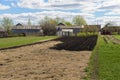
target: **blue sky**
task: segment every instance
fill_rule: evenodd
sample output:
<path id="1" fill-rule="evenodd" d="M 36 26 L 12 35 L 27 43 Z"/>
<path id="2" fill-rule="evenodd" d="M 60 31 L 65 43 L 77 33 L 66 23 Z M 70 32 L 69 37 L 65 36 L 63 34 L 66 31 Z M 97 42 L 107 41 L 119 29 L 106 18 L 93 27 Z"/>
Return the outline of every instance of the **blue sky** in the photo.
<path id="1" fill-rule="evenodd" d="M 28 19 L 30 18 L 33 24 L 37 24 L 38 22 L 39 21 L 45 17 L 43 16 L 48 16 L 52 18 L 59 17 L 66 19 L 64 20 L 72 21 L 72 18 L 77 15 L 79 15 L 83 16 L 86 20 L 88 24 L 98 24 L 96 23 L 103 25 L 108 22 L 113 22 L 117 25 L 120 25 L 120 0 L 0 0 L 0 20 L 4 17 L 8 17 L 12 19 L 13 19 L 14 23 L 27 23 Z"/>

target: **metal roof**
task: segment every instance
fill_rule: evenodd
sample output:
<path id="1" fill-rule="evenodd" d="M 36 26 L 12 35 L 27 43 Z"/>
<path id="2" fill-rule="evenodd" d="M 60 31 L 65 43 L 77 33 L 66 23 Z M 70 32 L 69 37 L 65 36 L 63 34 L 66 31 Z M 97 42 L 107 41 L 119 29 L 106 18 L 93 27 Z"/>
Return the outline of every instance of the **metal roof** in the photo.
<path id="1" fill-rule="evenodd" d="M 70 29 L 79 28 L 84 28 L 84 26 L 57 26 L 57 28 L 60 27 L 62 29 L 67 29 L 72 28 Z"/>
<path id="2" fill-rule="evenodd" d="M 43 29 L 39 26 L 35 26 L 23 25 L 19 23 L 12 28 L 13 29 Z"/>

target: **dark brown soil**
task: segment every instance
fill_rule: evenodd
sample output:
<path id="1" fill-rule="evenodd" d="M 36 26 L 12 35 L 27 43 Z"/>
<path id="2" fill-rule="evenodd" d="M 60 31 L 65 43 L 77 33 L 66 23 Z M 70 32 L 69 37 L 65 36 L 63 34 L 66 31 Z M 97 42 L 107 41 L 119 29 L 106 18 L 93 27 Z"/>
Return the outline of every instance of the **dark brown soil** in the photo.
<path id="1" fill-rule="evenodd" d="M 93 50 L 96 44 L 97 40 L 97 36 L 90 36 L 86 37 L 65 37 L 58 39 L 58 41 L 62 41 L 62 43 L 58 44 L 53 47 L 51 47 L 51 49 L 64 50 L 76 51 L 80 51 L 84 50 L 82 51 L 87 50 Z"/>

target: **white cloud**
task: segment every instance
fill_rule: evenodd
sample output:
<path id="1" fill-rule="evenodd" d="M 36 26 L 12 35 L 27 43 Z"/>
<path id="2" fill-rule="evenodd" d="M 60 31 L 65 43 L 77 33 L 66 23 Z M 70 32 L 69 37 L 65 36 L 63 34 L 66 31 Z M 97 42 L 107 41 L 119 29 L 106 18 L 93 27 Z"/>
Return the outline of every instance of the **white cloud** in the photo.
<path id="1" fill-rule="evenodd" d="M 78 10 L 82 12 L 83 13 L 93 13 L 93 14 L 97 12 L 102 12 L 108 10 L 113 10 L 113 8 L 116 9 L 120 8 L 120 0 L 48 0 L 48 2 L 46 2 L 43 0 L 19 0 L 17 3 L 18 6 L 23 8 L 38 9 L 54 10 Z"/>
<path id="2" fill-rule="evenodd" d="M 10 8 L 10 6 L 8 6 L 0 4 L 0 10 L 5 10 Z"/>
<path id="3" fill-rule="evenodd" d="M 105 15 L 120 15 L 120 9 L 114 9 L 109 12 L 105 13 Z"/>
<path id="4" fill-rule="evenodd" d="M 24 8 L 37 9 L 41 9 L 56 10 L 60 10 L 58 9 L 65 10 L 72 10 L 77 9 L 84 10 L 84 9 L 88 11 L 97 9 L 93 7 L 95 7 L 95 4 L 90 1 L 84 2 L 86 1 L 76 0 L 48 0 L 48 2 L 46 2 L 43 0 L 20 0 L 17 4 L 18 6 Z"/>
<path id="5" fill-rule="evenodd" d="M 48 6 L 49 5 L 45 3 L 44 0 L 21 0 L 16 4 L 20 7 L 25 8 L 36 9 L 40 9 L 46 7 L 44 6 Z"/>
<path id="6" fill-rule="evenodd" d="M 43 0 L 18 0 L 16 4 L 15 3 L 11 3 L 12 8 L 13 7 L 17 7 L 15 6 L 23 8 L 35 9 L 42 10 L 42 12 L 28 13 L 12 14 L 5 14 L 0 16 L 4 17 L 2 16 L 8 16 L 12 18 L 17 22 L 26 22 L 29 16 L 34 22 L 37 22 L 45 16 L 48 16 L 54 18 L 57 16 L 58 16 L 67 20 L 71 20 L 75 15 L 82 15 L 86 19 L 89 24 L 95 24 L 99 23 L 103 25 L 104 24 L 109 21 L 111 21 L 111 20 L 115 22 L 115 20 L 117 24 L 120 20 L 119 15 L 120 17 L 120 0 L 48 0 L 48 2 L 46 2 Z M 76 10 L 80 11 L 76 13 L 77 12 L 71 12 L 68 10 Z M 67 12 L 66 12 L 63 10 L 67 10 Z M 102 13 L 102 15 L 98 15 L 100 14 Z M 48 11 L 45 10 L 50 10 Z"/>
<path id="7" fill-rule="evenodd" d="M 92 19 L 94 23 L 95 21 L 96 25 L 97 23 L 102 25 L 102 28 L 106 23 L 110 22 L 114 23 L 116 25 L 120 25 L 120 16 L 102 16 L 100 17 L 94 18 Z"/>
<path id="8" fill-rule="evenodd" d="M 69 12 L 55 11 L 44 11 L 42 12 L 28 13 L 13 14 L 4 14 L 0 15 L 0 18 L 7 17 L 8 17 L 14 20 L 15 23 L 27 23 L 28 19 L 30 18 L 33 23 L 36 24 L 42 19 L 46 16 L 53 18 L 60 17 L 66 20 L 71 21 L 72 21 L 72 18 L 77 15 L 79 15 L 83 16 L 86 20 L 88 24 L 101 24 L 103 26 L 108 22 L 115 22 L 115 23 L 120 25 L 119 21 L 120 23 L 120 16 L 105 16 L 97 17 L 92 14 L 85 13 L 81 13 Z"/>
<path id="9" fill-rule="evenodd" d="M 120 5 L 120 0 L 105 0 L 105 2 L 104 0 L 102 4 L 100 4 L 100 8 L 103 9 L 108 9 L 113 10 L 111 9 L 119 8 L 120 7 L 119 3 Z"/>
<path id="10" fill-rule="evenodd" d="M 69 21 L 72 21 L 72 18 L 77 15 L 81 15 L 81 16 L 85 17 L 86 21 L 88 17 L 89 18 L 95 17 L 94 16 L 94 15 L 86 13 L 81 13 L 69 12 L 55 11 L 44 11 L 42 12 L 28 13 L 12 14 L 4 14 L 0 15 L 1 20 L 3 17 L 8 17 L 12 19 L 16 22 L 19 23 L 19 22 L 26 23 L 27 20 L 28 22 L 28 18 L 31 18 L 31 22 L 32 20 L 35 24 L 36 23 L 40 20 L 44 18 L 46 16 L 53 18 L 59 17 Z"/>

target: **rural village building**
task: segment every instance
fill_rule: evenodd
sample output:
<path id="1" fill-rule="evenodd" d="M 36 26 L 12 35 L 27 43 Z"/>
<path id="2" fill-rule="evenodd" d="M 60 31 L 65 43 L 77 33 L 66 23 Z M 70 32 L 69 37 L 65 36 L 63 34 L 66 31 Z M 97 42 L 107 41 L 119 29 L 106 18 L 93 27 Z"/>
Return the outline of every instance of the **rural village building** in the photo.
<path id="1" fill-rule="evenodd" d="M 57 30 L 57 35 L 60 36 L 68 36 L 77 35 L 78 32 L 79 34 L 80 30 L 81 32 L 84 27 L 85 26 L 65 26 L 64 24 L 60 23 L 59 25 L 58 23 Z"/>
<path id="2" fill-rule="evenodd" d="M 37 35 L 38 36 L 43 35 L 43 31 L 41 27 L 39 26 L 33 26 L 23 25 L 19 23 L 17 25 L 12 28 L 12 33 L 15 34 L 22 34 L 26 36 L 29 35 Z"/>
<path id="3" fill-rule="evenodd" d="M 116 34 L 114 33 L 119 34 L 120 34 L 120 26 L 105 26 L 107 27 L 103 27 L 101 30 L 101 34 Z"/>
<path id="4" fill-rule="evenodd" d="M 77 35 L 77 33 L 82 32 L 86 26 L 88 28 L 88 32 L 95 32 L 93 31 L 99 32 L 101 28 L 101 25 L 92 25 L 78 26 L 67 26 L 62 23 L 60 23 L 59 25 L 58 23 L 57 30 L 57 35 L 60 36 L 68 36 Z"/>
<path id="5" fill-rule="evenodd" d="M 7 37 L 8 35 L 6 31 L 2 28 L 0 28 L 0 38 L 3 37 Z"/>

